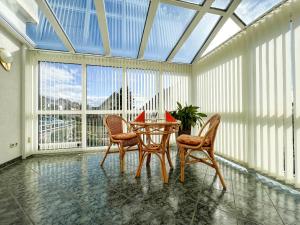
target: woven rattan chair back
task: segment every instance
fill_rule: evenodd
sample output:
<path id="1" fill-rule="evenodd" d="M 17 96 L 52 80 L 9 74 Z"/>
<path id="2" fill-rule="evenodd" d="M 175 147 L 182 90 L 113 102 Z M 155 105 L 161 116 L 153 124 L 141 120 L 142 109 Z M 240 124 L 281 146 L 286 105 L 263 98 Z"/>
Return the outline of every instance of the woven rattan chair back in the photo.
<path id="1" fill-rule="evenodd" d="M 113 135 L 123 133 L 123 118 L 121 116 L 115 115 L 107 115 L 104 119 L 104 123 L 108 131 L 110 136 Z"/>

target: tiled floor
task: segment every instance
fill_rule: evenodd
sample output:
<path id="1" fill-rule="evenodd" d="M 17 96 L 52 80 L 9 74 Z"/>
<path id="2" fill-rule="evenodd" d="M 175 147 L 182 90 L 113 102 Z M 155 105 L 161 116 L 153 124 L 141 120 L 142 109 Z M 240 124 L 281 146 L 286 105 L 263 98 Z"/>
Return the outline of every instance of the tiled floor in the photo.
<path id="1" fill-rule="evenodd" d="M 98 163 L 103 154 L 82 154 L 34 157 L 4 169 L 0 170 L 0 224 L 59 224 L 63 225 L 72 224 L 185 224 L 228 224 L 232 225 L 253 224 L 289 224 L 300 224 L 300 196 L 296 193 L 292 193 L 270 183 L 261 182 L 253 173 L 243 172 L 225 162 L 220 162 L 228 187 L 227 192 L 222 192 L 219 180 L 214 178 L 214 171 L 204 165 L 194 165 L 186 167 L 186 181 L 183 185 L 178 181 L 179 173 L 179 164 L 177 158 L 176 151 L 172 151 L 172 158 L 176 168 L 169 172 L 170 178 L 169 184 L 163 184 L 161 178 L 160 167 L 154 156 L 149 169 L 144 166 L 140 180 L 134 177 L 137 166 L 136 153 L 127 153 L 126 158 L 126 171 L 122 176 L 119 172 L 118 154 L 113 154 L 108 157 L 103 169 L 99 167 Z"/>

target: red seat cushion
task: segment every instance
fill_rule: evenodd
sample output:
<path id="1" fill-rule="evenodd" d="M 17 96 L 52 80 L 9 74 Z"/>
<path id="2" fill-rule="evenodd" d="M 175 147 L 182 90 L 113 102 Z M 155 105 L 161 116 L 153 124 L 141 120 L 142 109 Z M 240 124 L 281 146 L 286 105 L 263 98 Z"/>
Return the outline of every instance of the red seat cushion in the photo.
<path id="1" fill-rule="evenodd" d="M 178 142 L 186 145 L 195 146 L 199 145 L 204 141 L 203 147 L 209 147 L 211 143 L 210 139 L 206 138 L 206 140 L 204 140 L 204 137 L 194 136 L 183 134 L 184 135 L 180 135 L 177 139 Z"/>
<path id="2" fill-rule="evenodd" d="M 128 140 L 134 138 L 138 137 L 137 136 L 136 133 L 131 132 L 129 133 L 123 133 L 112 135 L 113 138 L 117 140 Z"/>

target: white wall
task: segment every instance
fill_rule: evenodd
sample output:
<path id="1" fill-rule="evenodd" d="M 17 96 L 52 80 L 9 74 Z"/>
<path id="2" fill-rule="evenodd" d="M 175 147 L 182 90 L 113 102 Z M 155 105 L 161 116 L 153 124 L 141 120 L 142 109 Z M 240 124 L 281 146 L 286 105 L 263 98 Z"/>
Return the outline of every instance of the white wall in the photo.
<path id="1" fill-rule="evenodd" d="M 236 37 L 217 49 L 199 62 L 193 66 L 193 83 L 196 97 L 193 102 L 200 106 L 204 112 L 211 114 L 217 112 L 222 114 L 222 121 L 217 138 L 216 151 L 220 154 L 237 161 L 245 163 L 250 167 L 300 187 L 300 168 L 299 164 L 300 154 L 300 130 L 299 126 L 300 104 L 299 90 L 300 86 L 299 60 L 300 24 L 300 0 L 295 0 L 284 5 L 258 22 Z M 294 151 L 296 159 L 294 164 L 293 159 L 292 100 L 293 83 L 295 92 L 294 97 L 295 140 Z"/>
<path id="2" fill-rule="evenodd" d="M 4 163 L 21 155 L 21 44 L 13 37 L 8 33 L 0 25 L 0 48 L 5 48 L 13 54 L 14 59 L 11 71 L 7 72 L 0 65 L 0 165 Z M 12 143 L 19 143 L 16 147 L 12 148 L 8 147 Z"/>

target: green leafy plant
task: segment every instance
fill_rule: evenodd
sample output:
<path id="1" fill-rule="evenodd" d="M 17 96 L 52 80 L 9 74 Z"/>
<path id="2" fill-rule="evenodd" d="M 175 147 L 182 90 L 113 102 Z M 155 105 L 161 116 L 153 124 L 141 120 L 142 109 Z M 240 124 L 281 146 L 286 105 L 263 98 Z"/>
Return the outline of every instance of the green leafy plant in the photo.
<path id="1" fill-rule="evenodd" d="M 199 112 L 199 106 L 187 105 L 183 107 L 178 101 L 177 104 L 177 109 L 176 111 L 172 111 L 171 114 L 176 119 L 181 121 L 181 129 L 180 127 L 181 132 L 179 133 L 191 133 L 191 128 L 197 125 L 198 125 L 202 126 L 204 122 L 203 119 L 203 118 L 208 116 L 204 113 Z"/>

